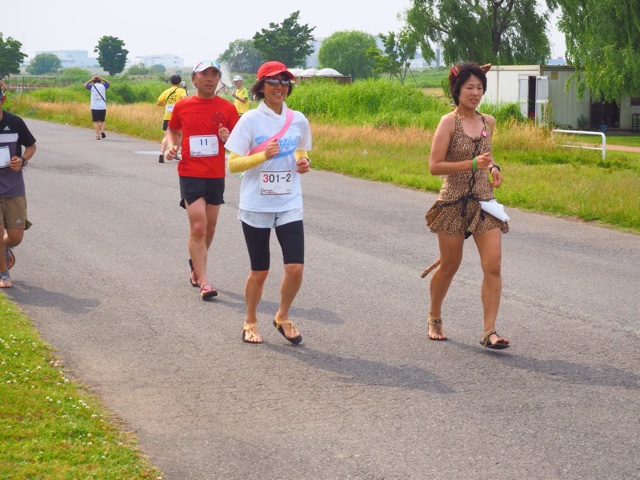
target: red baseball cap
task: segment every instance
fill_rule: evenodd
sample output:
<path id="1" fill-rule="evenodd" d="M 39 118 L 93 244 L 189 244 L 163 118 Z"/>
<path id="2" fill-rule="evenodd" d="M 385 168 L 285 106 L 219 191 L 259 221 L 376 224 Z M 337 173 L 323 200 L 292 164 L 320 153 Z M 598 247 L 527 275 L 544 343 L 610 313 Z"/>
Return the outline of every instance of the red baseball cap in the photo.
<path id="1" fill-rule="evenodd" d="M 280 62 L 274 61 L 270 61 L 265 63 L 258 69 L 257 76 L 258 81 L 265 77 L 270 77 L 285 73 L 289 79 L 293 79 L 294 75 L 288 71 L 286 65 Z"/>

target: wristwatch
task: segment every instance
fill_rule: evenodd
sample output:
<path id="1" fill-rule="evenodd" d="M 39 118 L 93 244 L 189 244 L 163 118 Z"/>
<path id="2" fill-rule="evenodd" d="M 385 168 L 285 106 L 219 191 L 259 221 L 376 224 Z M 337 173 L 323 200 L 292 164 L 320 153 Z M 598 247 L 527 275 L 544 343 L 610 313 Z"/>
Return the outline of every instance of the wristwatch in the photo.
<path id="1" fill-rule="evenodd" d="M 28 163 L 28 161 L 30 161 L 23 156 L 18 157 L 21 159 L 22 163 L 22 168 L 26 167 Z"/>

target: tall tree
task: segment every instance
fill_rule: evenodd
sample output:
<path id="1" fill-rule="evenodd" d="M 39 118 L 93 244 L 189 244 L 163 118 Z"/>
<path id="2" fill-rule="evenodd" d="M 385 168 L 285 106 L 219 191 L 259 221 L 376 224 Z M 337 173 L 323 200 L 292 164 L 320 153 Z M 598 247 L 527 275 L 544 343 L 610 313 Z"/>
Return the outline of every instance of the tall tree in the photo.
<path id="1" fill-rule="evenodd" d="M 607 101 L 620 100 L 623 95 L 640 96 L 640 3 L 636 0 L 631 1 L 597 0 L 554 0 L 549 3 L 560 6 L 561 15 L 558 28 L 565 34 L 567 60 L 577 68 L 577 91 L 581 95 L 585 92 L 585 86 L 589 87 L 594 98 L 602 98 Z"/>
<path id="2" fill-rule="evenodd" d="M 376 48 L 376 43 L 375 39 L 371 34 L 359 31 L 352 30 L 335 32 L 323 41 L 318 54 L 318 58 L 321 66 L 335 69 L 344 75 L 350 75 L 354 80 L 357 78 L 368 78 L 374 76 L 375 60 L 366 54 L 370 48 Z"/>
<path id="3" fill-rule="evenodd" d="M 550 55 L 550 45 L 546 30 L 550 13 L 546 11 L 539 11 L 536 7 L 537 0 L 412 0 L 411 7 L 406 11 L 405 18 L 408 24 L 419 36 L 423 56 L 427 61 L 436 58 L 431 44 L 441 44 L 444 50 L 444 62 L 449 64 L 462 60 L 501 64 L 543 64 Z"/>
<path id="4" fill-rule="evenodd" d="M 19 74 L 21 64 L 27 56 L 27 55 L 21 52 L 22 43 L 8 36 L 6 40 L 2 39 L 4 34 L 0 33 L 0 79 L 1 79 L 11 74 Z"/>
<path id="5" fill-rule="evenodd" d="M 129 51 L 124 48 L 124 42 L 119 38 L 111 36 L 102 36 L 94 50 L 94 52 L 98 52 L 98 62 L 103 69 L 111 75 L 115 75 L 121 73 L 124 69 Z"/>
<path id="6" fill-rule="evenodd" d="M 256 72 L 263 61 L 262 55 L 256 48 L 253 40 L 239 39 L 230 43 L 228 47 L 218 59 L 222 63 L 227 65 L 228 69 L 232 72 L 251 73 Z"/>
<path id="7" fill-rule="evenodd" d="M 304 66 L 304 59 L 313 52 L 313 47 L 309 44 L 313 39 L 312 33 L 315 27 L 310 28 L 308 24 L 302 25 L 298 24 L 299 11 L 294 12 L 280 24 L 272 23 L 269 24 L 269 29 L 263 29 L 255 34 L 253 38 L 255 47 L 261 54 L 264 60 L 276 60 L 284 63 L 289 67 L 295 67 Z"/>
<path id="8" fill-rule="evenodd" d="M 59 72 L 62 66 L 61 60 L 57 55 L 49 53 L 42 53 L 35 56 L 27 67 L 26 72 L 33 75 L 42 75 Z"/>
<path id="9" fill-rule="evenodd" d="M 419 41 L 419 37 L 412 29 L 405 27 L 397 34 L 391 32 L 387 35 L 379 34 L 384 46 L 384 52 L 381 52 L 377 47 L 370 49 L 367 53 L 369 57 L 374 59 L 376 64 L 375 69 L 376 73 L 387 73 L 392 77 L 396 77 L 403 86 L 406 78 L 410 70 L 410 65 L 415 56 Z"/>

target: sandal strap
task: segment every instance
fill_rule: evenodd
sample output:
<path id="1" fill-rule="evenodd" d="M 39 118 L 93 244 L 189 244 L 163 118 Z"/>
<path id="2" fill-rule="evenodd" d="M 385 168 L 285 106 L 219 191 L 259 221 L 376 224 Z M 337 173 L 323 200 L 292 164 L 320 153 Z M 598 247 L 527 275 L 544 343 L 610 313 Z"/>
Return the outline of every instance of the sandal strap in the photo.
<path id="1" fill-rule="evenodd" d="M 11 277 L 10 276 L 9 270 L 7 270 L 5 271 L 0 273 L 0 280 L 10 280 Z"/>
<path id="2" fill-rule="evenodd" d="M 11 247 L 6 248 L 6 262 L 7 270 L 11 269 L 15 266 L 16 260 L 15 256 Z"/>
<path id="3" fill-rule="evenodd" d="M 282 321 L 277 318 L 273 319 L 276 323 L 276 329 L 280 327 L 282 325 L 291 325 L 292 329 L 295 328 L 295 324 L 292 321 L 288 320 Z"/>
<path id="4" fill-rule="evenodd" d="M 500 337 L 495 330 L 492 330 L 483 335 L 482 339 L 482 343 L 486 348 L 490 336 L 495 334 L 496 335 L 499 337 Z"/>
<path id="5" fill-rule="evenodd" d="M 442 332 L 442 323 L 443 323 L 441 318 L 435 319 L 430 318 L 432 317 L 428 317 L 428 321 L 427 319 L 428 324 L 434 327 L 433 329 L 436 335 L 437 335 L 441 338 L 444 336 Z M 433 339 L 435 337 L 429 337 Z"/>
<path id="6" fill-rule="evenodd" d="M 246 338 L 249 340 L 253 339 L 257 339 L 257 335 L 254 331 L 254 327 L 255 329 L 257 327 L 257 323 L 255 324 L 251 324 L 244 322 L 243 332 L 247 332 Z"/>

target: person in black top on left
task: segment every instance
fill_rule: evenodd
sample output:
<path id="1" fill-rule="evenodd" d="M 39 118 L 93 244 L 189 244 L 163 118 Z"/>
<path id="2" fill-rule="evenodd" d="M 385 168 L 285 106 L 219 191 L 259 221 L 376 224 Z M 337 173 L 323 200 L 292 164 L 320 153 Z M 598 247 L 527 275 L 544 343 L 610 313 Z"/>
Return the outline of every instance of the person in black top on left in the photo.
<path id="1" fill-rule="evenodd" d="M 23 171 L 36 151 L 36 140 L 30 132 L 22 118 L 3 110 L 5 100 L 4 85 L 0 81 L 0 288 L 12 288 L 9 271 L 16 262 L 13 249 L 21 243 L 25 231 L 32 225 L 27 219 L 27 206 Z"/>

